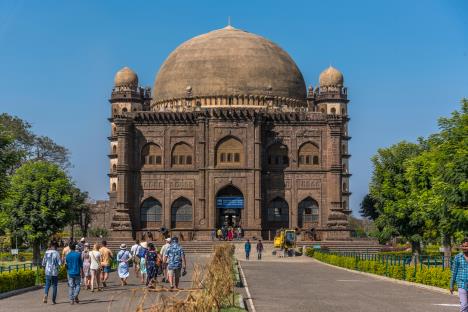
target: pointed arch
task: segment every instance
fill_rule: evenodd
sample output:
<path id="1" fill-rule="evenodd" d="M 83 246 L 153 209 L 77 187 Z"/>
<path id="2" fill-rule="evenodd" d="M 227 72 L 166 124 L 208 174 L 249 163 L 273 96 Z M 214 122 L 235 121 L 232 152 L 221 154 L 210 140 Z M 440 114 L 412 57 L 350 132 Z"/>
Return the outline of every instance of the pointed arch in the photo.
<path id="1" fill-rule="evenodd" d="M 171 206 L 171 228 L 181 228 L 192 227 L 193 211 L 192 204 L 190 200 L 184 197 L 180 197 L 175 200 Z"/>
<path id="2" fill-rule="evenodd" d="M 288 147 L 284 144 L 280 143 L 276 143 L 269 146 L 267 152 L 267 158 L 268 156 L 267 162 L 269 167 L 276 168 L 284 168 L 289 166 L 289 158 Z"/>
<path id="3" fill-rule="evenodd" d="M 183 167 L 192 166 L 193 162 L 193 148 L 188 143 L 184 142 L 180 142 L 176 144 L 175 144 L 172 150 L 171 157 L 171 163 L 172 167 Z"/>
<path id="4" fill-rule="evenodd" d="M 158 226 L 162 220 L 162 205 L 160 201 L 152 197 L 149 197 L 142 202 L 140 206 L 140 222 L 141 228 L 147 229 L 150 228 L 154 228 Z"/>
<path id="5" fill-rule="evenodd" d="M 216 148 L 216 166 L 242 166 L 244 161 L 244 156 L 243 145 L 241 141 L 237 138 L 233 136 L 227 136 L 222 139 L 217 143 Z"/>
<path id="6" fill-rule="evenodd" d="M 270 222 L 278 223 L 282 223 L 284 227 L 288 227 L 289 225 L 289 206 L 285 199 L 281 197 L 277 197 L 270 201 L 270 202 L 268 206 L 267 213 L 267 221 Z"/>
<path id="7" fill-rule="evenodd" d="M 315 223 L 319 221 L 319 216 L 320 212 L 318 202 L 314 199 L 312 197 L 308 196 L 299 203 L 298 208 L 298 225 L 300 228 L 305 227 L 307 223 Z"/>
<path id="8" fill-rule="evenodd" d="M 141 161 L 143 165 L 160 166 L 162 166 L 163 162 L 162 156 L 163 157 L 162 149 L 157 144 L 153 143 L 148 143 L 143 146 L 143 147 L 141 151 Z"/>
<path id="9" fill-rule="evenodd" d="M 309 141 L 304 143 L 299 147 L 298 154 L 298 161 L 299 167 L 304 167 L 319 166 L 320 164 L 320 150 L 318 146 L 314 143 Z"/>

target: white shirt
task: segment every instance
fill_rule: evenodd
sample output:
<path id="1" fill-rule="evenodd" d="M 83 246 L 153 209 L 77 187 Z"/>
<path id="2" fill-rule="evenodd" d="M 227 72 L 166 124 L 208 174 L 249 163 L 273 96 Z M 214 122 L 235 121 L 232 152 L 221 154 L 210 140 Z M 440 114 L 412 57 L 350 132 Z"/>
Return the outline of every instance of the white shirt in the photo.
<path id="1" fill-rule="evenodd" d="M 136 256 L 137 254 L 139 245 L 138 244 L 134 244 L 131 248 L 130 252 L 132 256 Z"/>
<path id="2" fill-rule="evenodd" d="M 91 260 L 90 269 L 95 270 L 99 269 L 101 260 L 101 253 L 98 251 L 97 251 L 94 250 L 89 252 L 90 258 Z"/>
<path id="3" fill-rule="evenodd" d="M 164 257 L 168 248 L 170 245 L 170 244 L 166 242 L 166 244 L 162 246 L 161 251 L 160 249 L 160 254 Z"/>

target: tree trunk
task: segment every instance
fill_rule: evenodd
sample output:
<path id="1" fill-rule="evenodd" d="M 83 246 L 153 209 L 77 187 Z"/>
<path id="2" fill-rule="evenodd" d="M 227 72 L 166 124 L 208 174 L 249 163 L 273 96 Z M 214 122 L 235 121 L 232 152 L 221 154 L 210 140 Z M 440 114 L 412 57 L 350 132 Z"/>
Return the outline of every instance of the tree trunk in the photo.
<path id="1" fill-rule="evenodd" d="M 39 265 L 41 264 L 40 247 L 40 241 L 34 241 L 33 244 L 33 265 Z"/>
<path id="2" fill-rule="evenodd" d="M 447 269 L 450 265 L 451 253 L 451 238 L 449 235 L 445 234 L 443 236 L 442 242 L 444 253 L 444 265 Z"/>
<path id="3" fill-rule="evenodd" d="M 412 251 L 413 257 L 413 263 L 418 263 L 419 257 L 419 256 L 421 253 L 421 246 L 419 241 L 412 241 L 411 244 Z"/>

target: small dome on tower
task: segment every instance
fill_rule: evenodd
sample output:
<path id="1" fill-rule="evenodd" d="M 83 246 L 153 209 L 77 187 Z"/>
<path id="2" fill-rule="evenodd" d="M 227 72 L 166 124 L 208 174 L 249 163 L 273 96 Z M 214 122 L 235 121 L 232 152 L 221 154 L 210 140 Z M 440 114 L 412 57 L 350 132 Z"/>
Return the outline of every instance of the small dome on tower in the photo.
<path id="1" fill-rule="evenodd" d="M 342 87 L 344 82 L 343 74 L 338 70 L 331 66 L 325 70 L 320 74 L 319 79 L 319 83 L 321 87 L 326 86 L 337 86 Z"/>
<path id="2" fill-rule="evenodd" d="M 134 87 L 138 86 L 138 77 L 134 71 L 128 67 L 124 67 L 118 71 L 115 76 L 114 81 L 115 86 L 127 86 Z"/>

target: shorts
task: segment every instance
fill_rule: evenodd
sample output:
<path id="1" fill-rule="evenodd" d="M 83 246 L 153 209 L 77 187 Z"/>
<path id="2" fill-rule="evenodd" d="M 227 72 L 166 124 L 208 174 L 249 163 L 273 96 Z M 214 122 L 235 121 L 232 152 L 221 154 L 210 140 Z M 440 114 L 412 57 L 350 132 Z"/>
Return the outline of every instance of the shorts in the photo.
<path id="1" fill-rule="evenodd" d="M 111 267 L 109 266 L 102 266 L 102 269 L 104 273 L 110 273 L 111 271 Z"/>
<path id="2" fill-rule="evenodd" d="M 168 269 L 168 276 L 171 276 L 176 278 L 180 278 L 181 274 L 181 268 L 176 268 L 178 269 Z"/>

